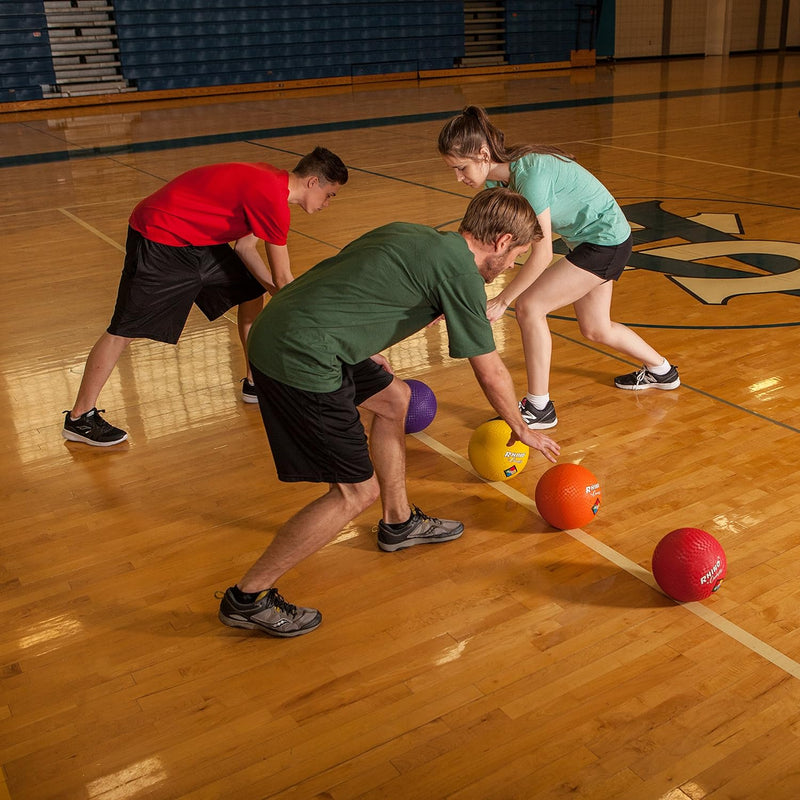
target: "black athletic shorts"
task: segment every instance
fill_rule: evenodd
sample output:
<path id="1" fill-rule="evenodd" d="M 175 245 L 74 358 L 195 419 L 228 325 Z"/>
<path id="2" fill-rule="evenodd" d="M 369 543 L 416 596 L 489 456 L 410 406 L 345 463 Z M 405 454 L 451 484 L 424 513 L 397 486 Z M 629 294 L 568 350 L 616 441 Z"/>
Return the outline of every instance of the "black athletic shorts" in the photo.
<path id="1" fill-rule="evenodd" d="M 567 255 L 567 260 L 576 266 L 606 280 L 617 280 L 624 270 L 632 251 L 632 235 L 624 242 L 615 246 L 607 246 L 589 243 L 581 243 Z"/>
<path id="2" fill-rule="evenodd" d="M 386 388 L 393 381 L 393 376 L 372 360 L 368 359 L 354 365 L 342 365 L 342 387 L 331 393 L 317 393 L 300 390 L 269 378 L 251 364 L 260 409 L 279 479 L 286 482 L 359 483 L 368 480 L 373 474 L 366 434 L 356 406 Z"/>
<path id="3" fill-rule="evenodd" d="M 172 344 L 178 341 L 194 302 L 209 320 L 216 319 L 234 306 L 262 295 L 266 291 L 247 269 L 229 244 L 179 247 L 161 244 L 148 240 L 129 226 L 124 265 L 120 281 L 114 314 L 107 330 L 110 334 L 132 338 L 146 338 Z"/>

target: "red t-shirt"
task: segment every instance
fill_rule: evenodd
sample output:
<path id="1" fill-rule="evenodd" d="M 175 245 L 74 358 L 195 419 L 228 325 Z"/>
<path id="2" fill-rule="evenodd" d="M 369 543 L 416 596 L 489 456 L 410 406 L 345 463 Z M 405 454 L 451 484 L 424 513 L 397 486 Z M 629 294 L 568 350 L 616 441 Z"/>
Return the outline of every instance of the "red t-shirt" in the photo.
<path id="1" fill-rule="evenodd" d="M 252 234 L 267 242 L 278 245 L 286 245 L 290 221 L 288 198 L 288 172 L 264 163 L 222 163 L 195 168 L 178 176 L 138 204 L 133 211 L 129 221 L 131 226 L 149 240 L 172 246 L 197 246 L 227 243 Z"/>

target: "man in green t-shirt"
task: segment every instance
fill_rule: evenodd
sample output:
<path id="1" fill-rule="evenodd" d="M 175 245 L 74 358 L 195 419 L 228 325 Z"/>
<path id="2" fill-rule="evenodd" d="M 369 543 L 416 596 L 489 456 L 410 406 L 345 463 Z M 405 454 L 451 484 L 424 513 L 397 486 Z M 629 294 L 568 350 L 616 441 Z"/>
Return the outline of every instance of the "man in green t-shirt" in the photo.
<path id="1" fill-rule="evenodd" d="M 554 462 L 560 448 L 550 437 L 528 428 L 521 415 L 511 377 L 497 352 L 486 312 L 485 285 L 514 264 L 515 259 L 542 235 L 534 212 L 524 197 L 502 187 L 481 191 L 468 206 L 458 232 L 439 232 L 421 225 L 394 222 L 366 234 L 277 292 L 253 324 L 247 346 L 262 416 L 280 480 L 328 483 L 328 492 L 299 511 L 277 531 L 273 541 L 238 584 L 222 594 L 219 619 L 230 626 L 261 630 L 273 636 L 290 637 L 310 632 L 322 622 L 317 609 L 297 607 L 285 601 L 274 586 L 280 576 L 333 539 L 342 528 L 380 497 L 384 514 L 378 525 L 378 546 L 391 552 L 417 544 L 450 541 L 463 533 L 461 522 L 430 517 L 408 503 L 405 480 L 405 421 L 410 395 L 408 384 L 394 377 L 384 356 L 375 355 L 444 316 L 452 358 L 467 358 L 488 401 L 512 429 L 511 442 L 520 440 Z M 373 414 L 369 443 L 358 413 L 359 405 Z"/>

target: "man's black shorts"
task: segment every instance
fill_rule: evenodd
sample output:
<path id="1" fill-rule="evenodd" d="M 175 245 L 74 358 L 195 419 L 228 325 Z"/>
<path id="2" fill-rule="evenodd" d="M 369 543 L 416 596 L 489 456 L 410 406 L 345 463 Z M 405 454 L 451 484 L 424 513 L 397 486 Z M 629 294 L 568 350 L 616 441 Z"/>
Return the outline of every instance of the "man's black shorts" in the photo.
<path id="1" fill-rule="evenodd" d="M 262 295 L 265 291 L 228 244 L 205 246 L 174 247 L 150 241 L 129 226 L 124 264 L 114 314 L 107 330 L 110 334 L 132 338 L 144 338 L 175 344 L 179 338 L 194 302 L 210 321 L 217 318 L 234 306 Z"/>
<path id="2" fill-rule="evenodd" d="M 269 378 L 251 365 L 260 409 L 279 479 L 286 482 L 361 483 L 374 475 L 366 435 L 357 407 L 362 402 L 386 388 L 393 381 L 393 376 L 372 360 L 368 359 L 355 365 L 343 365 L 341 389 L 328 393 L 317 393 L 300 390 Z"/>
<path id="3" fill-rule="evenodd" d="M 606 280 L 617 280 L 624 270 L 632 251 L 632 236 L 622 243 L 614 246 L 607 246 L 588 243 L 581 243 L 567 255 L 567 260 L 574 265 Z"/>

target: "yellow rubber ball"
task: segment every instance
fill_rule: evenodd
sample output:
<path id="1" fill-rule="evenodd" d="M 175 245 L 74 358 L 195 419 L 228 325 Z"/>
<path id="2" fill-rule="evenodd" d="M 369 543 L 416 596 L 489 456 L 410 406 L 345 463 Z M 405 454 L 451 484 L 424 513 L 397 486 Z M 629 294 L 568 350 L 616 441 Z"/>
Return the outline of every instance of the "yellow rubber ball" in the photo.
<path id="1" fill-rule="evenodd" d="M 507 445 L 512 431 L 504 420 L 490 420 L 480 425 L 472 434 L 468 448 L 469 459 L 474 469 L 484 478 L 491 481 L 505 481 L 517 475 L 526 466 L 529 455 L 529 447 L 520 441 Z"/>

